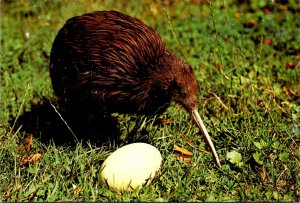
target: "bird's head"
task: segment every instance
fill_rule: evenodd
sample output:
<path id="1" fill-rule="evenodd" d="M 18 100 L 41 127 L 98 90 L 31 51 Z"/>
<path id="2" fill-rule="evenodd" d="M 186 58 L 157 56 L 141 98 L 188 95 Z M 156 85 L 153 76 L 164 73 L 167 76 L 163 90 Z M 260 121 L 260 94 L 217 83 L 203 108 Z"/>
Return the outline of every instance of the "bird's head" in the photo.
<path id="1" fill-rule="evenodd" d="M 197 108 L 198 104 L 198 99 L 197 95 L 198 89 L 197 81 L 194 73 L 190 65 L 181 60 L 176 60 L 174 65 L 173 63 L 173 66 L 174 70 L 172 75 L 172 79 L 169 86 L 171 93 L 173 101 L 174 101 L 180 104 L 189 112 L 190 112 L 195 108 Z"/>
<path id="2" fill-rule="evenodd" d="M 217 164 L 220 168 L 220 162 L 216 151 L 212 141 L 200 116 L 198 112 L 198 98 L 197 94 L 198 90 L 198 86 L 196 78 L 193 70 L 190 65 L 185 62 L 181 59 L 175 56 L 169 55 L 167 61 L 169 68 L 165 70 L 170 70 L 166 74 L 169 82 L 168 87 L 173 101 L 174 101 L 182 105 L 189 114 L 190 114 L 210 148 Z"/>

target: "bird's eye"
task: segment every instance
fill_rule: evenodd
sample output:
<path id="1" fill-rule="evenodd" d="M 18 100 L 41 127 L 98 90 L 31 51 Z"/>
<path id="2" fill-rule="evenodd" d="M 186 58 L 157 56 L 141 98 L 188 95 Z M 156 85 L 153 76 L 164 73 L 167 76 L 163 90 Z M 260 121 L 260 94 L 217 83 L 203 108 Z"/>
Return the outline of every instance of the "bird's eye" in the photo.
<path id="1" fill-rule="evenodd" d="M 182 91 L 180 91 L 179 96 L 182 98 L 186 97 L 186 92 Z"/>

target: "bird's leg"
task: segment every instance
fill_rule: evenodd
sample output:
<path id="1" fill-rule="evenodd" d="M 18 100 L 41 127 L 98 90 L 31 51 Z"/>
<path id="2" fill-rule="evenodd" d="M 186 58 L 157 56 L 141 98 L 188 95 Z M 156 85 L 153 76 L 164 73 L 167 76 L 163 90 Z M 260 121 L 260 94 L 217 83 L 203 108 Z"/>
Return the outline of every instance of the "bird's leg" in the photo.
<path id="1" fill-rule="evenodd" d="M 146 118 L 147 117 L 143 116 L 139 117 L 141 116 L 137 117 L 137 119 L 135 119 L 135 123 L 133 129 L 129 131 L 128 135 L 125 140 L 124 143 L 125 144 L 129 144 L 134 142 L 134 137 L 143 126 L 142 124 L 145 122 Z"/>
<path id="2" fill-rule="evenodd" d="M 135 121 L 135 123 L 133 129 L 129 132 L 124 144 L 128 144 L 133 142 L 135 141 L 134 139 L 135 135 L 143 131 L 144 126 L 148 126 L 149 123 L 154 121 L 152 120 L 157 118 L 155 117 L 157 116 L 139 116 Z"/>

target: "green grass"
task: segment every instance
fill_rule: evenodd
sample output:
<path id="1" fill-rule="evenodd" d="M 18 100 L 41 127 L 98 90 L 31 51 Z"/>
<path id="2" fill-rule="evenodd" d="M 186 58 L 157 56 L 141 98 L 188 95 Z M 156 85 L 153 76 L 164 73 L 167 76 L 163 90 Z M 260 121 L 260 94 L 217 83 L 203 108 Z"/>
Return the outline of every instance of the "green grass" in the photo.
<path id="1" fill-rule="evenodd" d="M 230 1 L 214 1 L 202 4 L 197 1 L 165 1 L 165 3 L 152 1 L 99 1 L 95 3 L 82 1 L 37 1 L 1 1 L 1 29 L 0 116 L 0 200 L 11 201 L 33 200 L 62 201 L 94 200 L 105 201 L 234 201 L 292 201 L 300 200 L 300 67 L 299 13 L 300 7 L 296 0 L 284 5 L 270 1 L 253 1 L 249 4 L 235 4 Z M 162 152 L 163 160 L 161 173 L 151 185 L 133 193 L 116 194 L 99 185 L 98 176 L 101 163 L 117 147 L 114 142 L 102 147 L 87 144 L 83 141 L 75 146 L 61 146 L 53 142 L 45 143 L 40 140 L 40 134 L 34 134 L 32 149 L 28 152 L 21 153 L 19 149 L 28 133 L 21 128 L 12 130 L 13 124 L 24 112 L 30 112 L 35 104 L 41 103 L 45 98 L 54 100 L 48 69 L 51 46 L 55 36 L 60 28 L 69 17 L 96 10 L 111 10 L 118 10 L 139 18 L 157 30 L 162 36 L 170 50 L 183 58 L 193 66 L 200 85 L 199 100 L 199 109 L 220 156 L 223 160 L 221 170 L 216 167 L 211 156 L 195 151 L 185 141 L 180 134 L 185 134 L 197 147 L 206 148 L 204 141 L 186 112 L 172 104 L 164 116 L 173 123 L 164 126 L 155 124 L 148 119 L 143 132 L 136 135 L 137 140 L 145 138 Z M 122 137 L 126 137 L 129 130 L 135 124 L 135 116 L 116 115 L 119 121 Z M 191 163 L 184 163 L 178 160 L 173 152 L 173 144 L 189 149 L 193 154 Z M 41 157 L 36 163 L 21 165 L 20 159 L 41 152 Z M 255 21 L 254 25 L 249 24 L 250 19 Z"/>

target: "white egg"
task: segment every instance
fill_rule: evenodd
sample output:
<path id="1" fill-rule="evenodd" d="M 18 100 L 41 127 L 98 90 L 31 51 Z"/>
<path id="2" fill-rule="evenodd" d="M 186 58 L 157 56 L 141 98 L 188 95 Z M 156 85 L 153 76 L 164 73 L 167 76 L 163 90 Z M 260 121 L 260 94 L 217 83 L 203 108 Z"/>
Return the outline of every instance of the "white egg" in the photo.
<path id="1" fill-rule="evenodd" d="M 111 190 L 116 191 L 131 191 L 135 189 L 139 189 L 146 185 L 150 184 L 153 179 L 157 174 L 160 168 L 162 160 L 161 154 L 158 149 L 153 146 L 149 144 L 143 143 L 132 143 L 134 144 L 129 144 L 118 149 L 109 156 L 103 163 L 100 169 L 100 181 L 102 185 L 108 186 Z"/>

